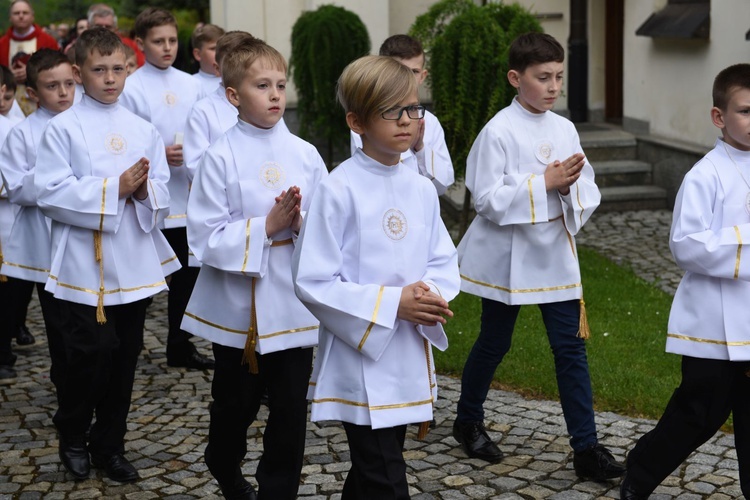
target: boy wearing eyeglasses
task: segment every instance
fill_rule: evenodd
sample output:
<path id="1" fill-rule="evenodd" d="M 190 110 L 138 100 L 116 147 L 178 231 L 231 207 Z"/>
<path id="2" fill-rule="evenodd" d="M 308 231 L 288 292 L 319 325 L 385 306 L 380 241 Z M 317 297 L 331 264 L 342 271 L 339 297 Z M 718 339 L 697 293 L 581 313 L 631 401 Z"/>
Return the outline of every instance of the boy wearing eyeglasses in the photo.
<path id="1" fill-rule="evenodd" d="M 452 314 L 447 303 L 458 293 L 460 283 L 455 247 L 440 217 L 439 201 L 432 183 L 401 163 L 401 154 L 411 146 L 425 111 L 418 101 L 416 80 L 405 66 L 388 57 L 366 56 L 349 64 L 338 80 L 338 99 L 344 108 L 349 128 L 362 137 L 363 147 L 339 166 L 316 188 L 293 259 L 293 275 L 297 296 L 320 321 L 319 344 L 308 393 L 312 421 L 342 420 L 349 444 L 352 465 L 344 485 L 341 500 L 409 498 L 403 447 L 408 423 L 419 422 L 421 431 L 426 434 L 438 393 L 431 346 L 444 350 L 448 344 L 443 325 Z"/>

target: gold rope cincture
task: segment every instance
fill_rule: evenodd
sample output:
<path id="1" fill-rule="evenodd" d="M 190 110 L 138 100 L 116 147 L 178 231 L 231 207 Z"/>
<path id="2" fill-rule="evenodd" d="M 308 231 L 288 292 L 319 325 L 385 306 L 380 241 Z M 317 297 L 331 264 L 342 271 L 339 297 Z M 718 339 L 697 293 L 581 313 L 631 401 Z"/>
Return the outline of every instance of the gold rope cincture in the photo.
<path id="1" fill-rule="evenodd" d="M 257 326 L 257 319 L 255 305 L 255 295 L 256 279 L 253 276 L 251 286 L 251 321 L 242 358 L 242 364 L 248 364 L 248 371 L 252 374 L 258 374 L 258 364 L 255 349 L 258 337 Z"/>
<path id="2" fill-rule="evenodd" d="M 93 230 L 94 243 L 95 259 L 99 264 L 100 284 L 98 296 L 96 315 L 97 322 L 101 325 L 105 324 L 107 320 L 104 309 L 104 293 L 105 289 L 104 284 L 103 256 L 102 243 L 102 232 L 99 230 Z"/>
<path id="3" fill-rule="evenodd" d="M 249 328 L 242 358 L 242 364 L 248 364 L 248 369 L 251 374 L 258 374 L 258 367 L 257 358 L 255 350 L 258 340 L 258 333 L 256 309 L 255 289 L 256 285 L 256 278 L 253 277 L 251 284 L 251 315 Z M 273 241 L 270 247 L 277 247 L 292 244 L 292 238 L 287 240 Z"/>
<path id="4" fill-rule="evenodd" d="M 2 245 L 0 242 L 0 268 L 2 267 L 4 260 L 4 258 L 2 249 Z M 4 275 L 0 274 L 0 282 L 7 282 L 7 277 Z"/>
<path id="5" fill-rule="evenodd" d="M 580 299 L 579 326 L 577 337 L 585 340 L 589 339 L 591 334 L 585 306 L 585 302 L 583 296 L 583 286 L 581 282 L 582 295 Z M 578 258 L 577 251 L 574 250 L 573 239 L 564 224 L 564 218 L 560 218 L 565 228 L 573 254 L 578 262 Z M 579 265 L 578 263 L 580 270 L 580 262 Z"/>
<path id="6" fill-rule="evenodd" d="M 430 345 L 428 341 L 423 338 L 423 346 L 425 354 L 425 358 L 427 363 L 428 383 L 429 388 L 432 395 L 432 373 L 430 359 Z M 430 421 L 426 421 L 419 424 L 417 438 L 420 440 L 424 440 L 429 432 L 430 425 Z"/>

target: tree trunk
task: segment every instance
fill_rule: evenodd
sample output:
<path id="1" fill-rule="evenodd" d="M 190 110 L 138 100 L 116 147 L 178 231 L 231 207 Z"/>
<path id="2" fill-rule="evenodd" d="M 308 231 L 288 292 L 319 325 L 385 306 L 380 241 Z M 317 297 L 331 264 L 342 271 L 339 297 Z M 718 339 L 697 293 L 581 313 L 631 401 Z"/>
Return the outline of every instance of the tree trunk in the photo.
<path id="1" fill-rule="evenodd" d="M 459 242 L 463 237 L 468 228 L 469 220 L 469 215 L 471 207 L 471 194 L 469 190 L 465 188 L 465 194 L 461 214 L 460 219 L 459 238 Z"/>

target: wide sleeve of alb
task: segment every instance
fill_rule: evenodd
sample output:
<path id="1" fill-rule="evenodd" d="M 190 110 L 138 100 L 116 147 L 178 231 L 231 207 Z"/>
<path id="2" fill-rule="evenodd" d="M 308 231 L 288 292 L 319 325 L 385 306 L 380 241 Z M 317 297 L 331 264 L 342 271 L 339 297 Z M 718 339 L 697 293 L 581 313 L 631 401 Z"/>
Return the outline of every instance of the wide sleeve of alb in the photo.
<path id="1" fill-rule="evenodd" d="M 38 205 L 48 217 L 62 223 L 85 228 L 107 232 L 115 232 L 119 226 L 126 199 L 119 200 L 119 176 L 104 178 L 91 175 L 83 175 L 77 176 L 70 164 L 71 150 L 73 146 L 71 137 L 65 128 L 65 123 L 60 120 L 52 119 L 42 135 L 38 152 L 34 178 L 34 183 L 38 197 Z"/>
<path id="2" fill-rule="evenodd" d="M 147 187 L 148 197 L 142 200 L 137 200 L 134 196 L 137 217 L 139 225 L 144 232 L 149 232 L 158 226 L 168 215 L 170 199 L 167 185 L 170 175 L 170 171 L 164 153 L 164 145 L 162 139 L 157 130 L 153 128 L 151 134 L 150 147 L 146 153 L 150 164 Z"/>
<path id="3" fill-rule="evenodd" d="M 241 207 L 232 207 L 227 192 L 227 170 L 234 167 L 230 154 L 224 156 L 220 150 L 223 143 L 217 143 L 205 153 L 196 174 L 188 201 L 187 218 L 187 231 L 189 247 L 197 259 L 204 264 L 226 272 L 235 273 L 255 277 L 263 277 L 268 267 L 268 241 L 265 230 L 266 216 L 249 218 L 245 218 L 241 212 Z"/>
<path id="4" fill-rule="evenodd" d="M 37 202 L 36 190 L 34 186 L 34 175 L 33 166 L 29 161 L 29 146 L 27 142 L 25 133 L 27 124 L 22 122 L 11 130 L 2 146 L 0 153 L 0 169 L 10 202 L 21 206 L 36 206 Z"/>
<path id="5" fill-rule="evenodd" d="M 501 128 L 492 125 L 506 118 L 496 116 L 478 135 L 467 158 L 466 186 L 472 194 L 476 213 L 499 225 L 526 224 L 546 221 L 548 212 L 546 188 L 544 176 L 537 176 L 532 173 L 519 171 L 517 165 L 510 165 L 513 157 L 508 154 L 506 142 Z"/>
<path id="6" fill-rule="evenodd" d="M 356 217 L 353 206 L 341 202 L 330 188 L 330 183 L 324 182 L 318 188 L 306 217 L 293 257 L 292 272 L 297 296 L 328 331 L 366 357 L 375 360 L 380 358 L 396 330 L 397 314 L 402 288 L 371 283 L 358 283 L 344 278 L 356 272 L 346 258 L 343 251 L 344 245 L 357 245 L 352 241 L 345 241 L 346 237 L 357 237 Z"/>
<path id="7" fill-rule="evenodd" d="M 448 187 L 454 183 L 454 170 L 452 162 L 445 139 L 444 131 L 438 119 L 432 115 L 426 115 L 425 120 L 425 128 L 424 147 L 419 151 L 415 153 L 420 174 L 430 179 L 436 189 L 438 195 L 442 195 L 447 191 Z"/>
<path id="8" fill-rule="evenodd" d="M 676 197 L 670 239 L 670 248 L 677 264 L 684 270 L 716 278 L 750 280 L 750 258 L 747 247 L 744 243 L 750 241 L 750 223 L 744 221 L 747 217 L 743 206 L 724 205 L 720 194 L 723 190 L 716 167 L 705 157 L 692 169 L 686 175 Z M 741 215 L 742 223 L 732 224 L 731 220 L 735 215 L 732 210 Z"/>
<path id="9" fill-rule="evenodd" d="M 187 168 L 188 179 L 192 182 L 195 177 L 195 173 L 202 156 L 211 144 L 209 136 L 209 132 L 210 128 L 207 114 L 204 107 L 200 106 L 196 103 L 189 113 L 185 129 L 183 149 L 183 153 L 184 163 Z"/>
<path id="10" fill-rule="evenodd" d="M 595 177 L 593 168 L 589 162 L 585 159 L 585 164 L 577 181 L 571 186 L 568 195 L 563 195 L 558 193 L 562 202 L 564 219 L 567 230 L 571 235 L 576 235 L 591 216 L 599 205 L 601 200 L 601 195 L 594 178 Z M 583 153 L 576 133 L 572 140 L 576 143 L 576 152 Z"/>
<path id="11" fill-rule="evenodd" d="M 432 291 L 449 301 L 456 297 L 460 290 L 461 281 L 458 266 L 456 249 L 440 216 L 439 200 L 435 197 L 432 212 L 429 247 L 429 255 L 427 267 L 421 281 L 429 285 Z M 433 326 L 417 325 L 417 331 L 437 348 L 443 351 L 448 347 L 448 340 L 442 325 L 438 324 Z"/>

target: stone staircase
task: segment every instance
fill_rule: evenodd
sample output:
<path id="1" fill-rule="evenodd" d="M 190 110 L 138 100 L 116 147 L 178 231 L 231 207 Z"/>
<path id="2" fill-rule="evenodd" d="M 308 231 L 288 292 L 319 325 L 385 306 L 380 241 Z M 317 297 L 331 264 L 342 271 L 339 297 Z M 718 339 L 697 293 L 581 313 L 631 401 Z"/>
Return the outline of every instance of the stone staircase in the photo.
<path id="1" fill-rule="evenodd" d="M 584 124 L 579 129 L 582 147 L 595 172 L 597 184 L 601 190 L 602 200 L 597 212 L 610 211 L 658 209 L 667 207 L 667 190 L 652 184 L 652 166 L 637 159 L 637 142 L 635 136 L 615 127 Z"/>

